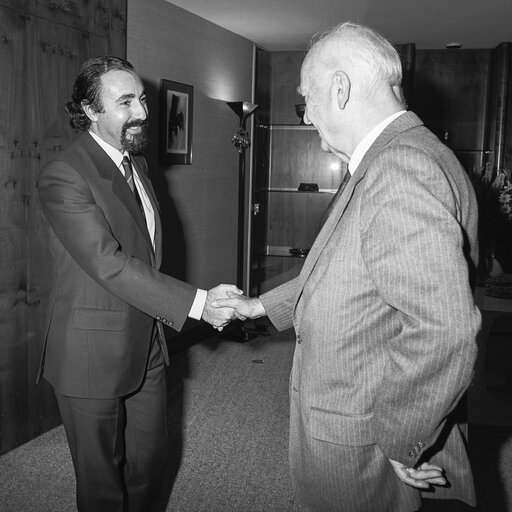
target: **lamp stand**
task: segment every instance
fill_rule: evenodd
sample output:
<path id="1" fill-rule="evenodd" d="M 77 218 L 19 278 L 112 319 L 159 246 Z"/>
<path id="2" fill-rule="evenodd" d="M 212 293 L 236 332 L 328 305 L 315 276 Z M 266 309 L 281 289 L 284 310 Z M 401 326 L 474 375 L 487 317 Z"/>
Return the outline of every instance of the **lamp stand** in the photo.
<path id="1" fill-rule="evenodd" d="M 228 102 L 229 107 L 239 116 L 240 121 L 239 128 L 232 139 L 232 143 L 237 147 L 239 155 L 238 190 L 238 212 L 237 267 L 237 287 L 243 290 L 244 286 L 244 253 L 245 223 L 245 183 L 246 179 L 245 175 L 246 163 L 245 157 L 246 150 L 250 145 L 250 139 L 246 131 L 246 120 L 256 109 L 258 105 L 247 102 Z M 237 320 L 230 323 L 222 332 L 220 336 L 224 339 L 244 343 L 258 336 L 258 333 L 251 329 L 245 329 L 243 322 Z"/>
<path id="2" fill-rule="evenodd" d="M 244 259 L 245 215 L 245 149 L 242 149 L 239 153 L 238 200 L 238 224 L 237 247 L 237 279 L 236 284 L 239 289 L 243 290 L 244 286 L 243 272 L 244 266 Z"/>

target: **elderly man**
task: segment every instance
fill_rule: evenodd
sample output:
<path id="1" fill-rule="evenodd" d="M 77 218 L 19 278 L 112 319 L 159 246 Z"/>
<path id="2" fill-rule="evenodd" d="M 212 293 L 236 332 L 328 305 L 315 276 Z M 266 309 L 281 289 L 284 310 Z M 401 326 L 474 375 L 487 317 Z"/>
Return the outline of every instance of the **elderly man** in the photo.
<path id="1" fill-rule="evenodd" d="M 54 260 L 54 279 L 48 307 L 45 345 L 42 354 L 40 372 L 54 387 L 75 467 L 78 510 L 90 512 L 149 512 L 158 501 L 167 446 L 166 395 L 164 364 L 168 359 L 162 323 L 180 330 L 187 318 L 204 319 L 220 329 L 233 317 L 233 310 L 211 309 L 211 299 L 225 294 L 226 290 L 237 291 L 235 286 L 222 285 L 207 292 L 160 273 L 162 233 L 157 204 L 144 159 L 139 153 L 145 147 L 148 113 L 144 86 L 129 62 L 113 57 L 99 57 L 86 61 L 75 81 L 72 98 L 67 107 L 71 126 L 82 133 L 57 159 L 46 164 L 39 175 L 39 194 L 42 211 L 48 222 L 51 249 Z"/>
<path id="2" fill-rule="evenodd" d="M 299 277 L 257 298 L 234 297 L 215 301 L 220 306 L 233 306 L 240 315 L 253 318 L 267 314 L 279 331 L 293 326 L 296 332 L 296 347 L 291 377 L 290 464 L 297 495 L 312 510 L 320 512 L 410 512 L 420 509 L 422 490 L 431 491 L 426 496 L 474 501 L 472 478 L 462 435 L 452 413 L 471 380 L 476 354 L 475 338 L 481 319 L 473 301 L 469 275 L 476 264 L 477 205 L 468 177 L 452 152 L 431 133 L 414 113 L 406 111 L 401 89 L 401 64 L 394 46 L 370 28 L 346 22 L 315 39 L 302 64 L 300 91 L 307 101 L 304 121 L 317 127 L 323 150 L 334 153 L 348 163 L 351 177 L 331 211 L 308 256 Z"/>

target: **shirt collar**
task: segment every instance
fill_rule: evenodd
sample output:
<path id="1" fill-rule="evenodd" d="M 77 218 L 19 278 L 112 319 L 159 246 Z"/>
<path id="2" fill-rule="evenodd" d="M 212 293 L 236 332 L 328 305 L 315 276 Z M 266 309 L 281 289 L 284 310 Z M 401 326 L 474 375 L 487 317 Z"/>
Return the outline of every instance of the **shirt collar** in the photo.
<path id="1" fill-rule="evenodd" d="M 118 168 L 121 168 L 122 161 L 124 156 L 129 156 L 128 152 L 126 151 L 121 152 L 108 143 L 102 139 L 96 134 L 89 130 L 89 133 L 93 138 L 107 154 Z"/>
<path id="2" fill-rule="evenodd" d="M 401 110 L 388 117 L 379 123 L 359 142 L 354 151 L 348 165 L 349 172 L 353 175 L 355 171 L 370 147 L 389 124 L 401 115 L 407 111 Z"/>

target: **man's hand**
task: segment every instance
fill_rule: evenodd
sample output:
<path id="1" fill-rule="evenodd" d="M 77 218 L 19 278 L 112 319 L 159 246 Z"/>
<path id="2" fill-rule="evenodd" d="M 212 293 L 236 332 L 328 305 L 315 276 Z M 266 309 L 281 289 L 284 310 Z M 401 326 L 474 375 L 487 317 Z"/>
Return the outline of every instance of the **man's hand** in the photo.
<path id="1" fill-rule="evenodd" d="M 234 309 L 236 317 L 241 320 L 258 318 L 267 314 L 262 303 L 258 297 L 249 298 L 241 294 L 233 293 L 229 291 L 227 293 L 228 298 L 219 298 L 213 301 L 211 305 L 218 308 L 226 307 Z"/>
<path id="2" fill-rule="evenodd" d="M 419 489 L 427 489 L 432 485 L 437 485 L 444 486 L 447 482 L 444 476 L 444 470 L 438 466 L 427 463 L 422 463 L 417 470 L 406 466 L 400 462 L 389 459 L 399 479 L 406 484 Z"/>
<path id="3" fill-rule="evenodd" d="M 209 323 L 218 330 L 222 331 L 223 327 L 237 316 L 233 308 L 231 307 L 212 307 L 212 303 L 218 299 L 233 296 L 235 297 L 243 293 L 243 292 L 234 285 L 221 284 L 207 292 L 207 298 L 202 315 L 202 319 Z"/>

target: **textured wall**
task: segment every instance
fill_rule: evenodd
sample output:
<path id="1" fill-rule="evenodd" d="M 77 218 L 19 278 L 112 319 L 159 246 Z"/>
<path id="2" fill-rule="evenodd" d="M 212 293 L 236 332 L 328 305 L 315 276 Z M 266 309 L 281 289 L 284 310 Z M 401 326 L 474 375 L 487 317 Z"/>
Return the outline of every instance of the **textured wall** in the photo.
<path id="1" fill-rule="evenodd" d="M 238 180 L 238 154 L 230 142 L 239 120 L 224 102 L 251 99 L 253 47 L 251 42 L 223 29 L 163 0 L 128 0 L 127 56 L 145 82 L 149 97 L 152 143 L 146 153 L 163 212 L 165 249 L 164 258 L 164 270 L 200 287 L 208 288 L 221 282 L 236 282 Z M 192 165 L 160 165 L 158 158 L 158 128 L 159 124 L 158 97 L 161 78 L 194 86 L 193 153 Z"/>

